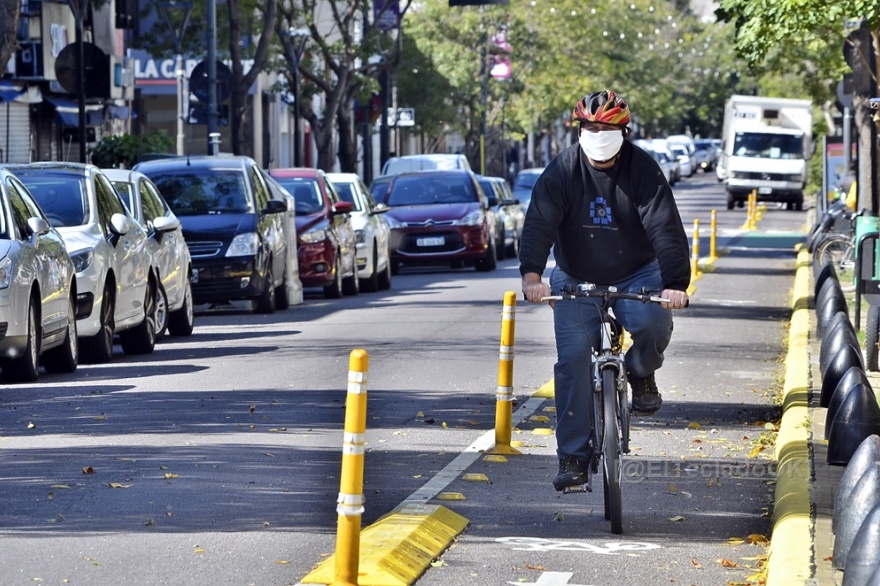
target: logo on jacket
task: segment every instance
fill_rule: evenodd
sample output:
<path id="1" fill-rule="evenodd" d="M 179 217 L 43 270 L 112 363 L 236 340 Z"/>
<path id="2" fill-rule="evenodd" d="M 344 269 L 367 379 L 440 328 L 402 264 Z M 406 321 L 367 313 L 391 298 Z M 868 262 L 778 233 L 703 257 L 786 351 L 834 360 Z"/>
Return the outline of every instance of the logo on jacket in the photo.
<path id="1" fill-rule="evenodd" d="M 603 197 L 598 197 L 596 200 L 590 203 L 590 216 L 592 219 L 594 224 L 606 225 L 612 223 L 612 214 L 610 206 L 608 206 L 607 202 Z"/>

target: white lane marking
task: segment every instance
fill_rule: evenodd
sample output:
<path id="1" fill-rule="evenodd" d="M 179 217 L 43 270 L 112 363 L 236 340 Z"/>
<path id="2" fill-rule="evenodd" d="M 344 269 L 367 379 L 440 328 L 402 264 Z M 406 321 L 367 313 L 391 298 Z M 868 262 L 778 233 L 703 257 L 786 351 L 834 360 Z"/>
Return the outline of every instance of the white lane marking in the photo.
<path id="1" fill-rule="evenodd" d="M 592 553 L 606 555 L 617 555 L 624 552 L 645 551 L 662 548 L 660 545 L 651 543 L 622 541 L 618 542 L 606 542 L 602 544 L 574 541 L 557 540 L 529 537 L 498 537 L 495 542 L 516 546 L 513 550 L 530 551 L 585 551 Z"/>
<path id="2" fill-rule="evenodd" d="M 542 572 L 542 573 L 536 582 L 529 583 L 508 581 L 508 584 L 519 586 L 587 586 L 585 585 L 581 585 L 569 584 L 569 581 L 574 574 L 570 572 Z"/>

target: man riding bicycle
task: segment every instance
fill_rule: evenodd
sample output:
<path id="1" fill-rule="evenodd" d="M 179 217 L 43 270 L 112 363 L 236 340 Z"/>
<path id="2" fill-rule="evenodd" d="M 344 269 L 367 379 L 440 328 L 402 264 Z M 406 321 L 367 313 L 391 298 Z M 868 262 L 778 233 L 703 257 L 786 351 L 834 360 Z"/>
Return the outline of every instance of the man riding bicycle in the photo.
<path id="1" fill-rule="evenodd" d="M 622 291 L 654 290 L 669 301 L 660 305 L 620 299 L 613 304 L 615 316 L 632 337 L 632 345 L 625 356 L 633 396 L 633 413 L 651 416 L 663 403 L 653 374 L 661 365 L 674 328 L 669 310 L 686 307 L 691 274 L 687 237 L 670 187 L 654 158 L 625 139 L 631 114 L 627 103 L 614 91 L 599 91 L 583 97 L 574 108 L 571 120 L 579 123 L 579 144 L 564 149 L 547 167 L 534 186 L 522 234 L 520 256 L 523 293 L 528 302 L 538 303 L 552 292 L 584 282 L 616 287 Z M 577 302 L 553 304 L 557 359 L 555 366 L 556 435 L 559 472 L 553 483 L 557 491 L 586 483 L 595 448 L 591 443 L 593 400 L 590 363 L 592 350 L 598 346 L 599 317 L 588 298 Z M 551 272 L 549 285 L 541 280 L 552 247 L 557 266 Z"/>

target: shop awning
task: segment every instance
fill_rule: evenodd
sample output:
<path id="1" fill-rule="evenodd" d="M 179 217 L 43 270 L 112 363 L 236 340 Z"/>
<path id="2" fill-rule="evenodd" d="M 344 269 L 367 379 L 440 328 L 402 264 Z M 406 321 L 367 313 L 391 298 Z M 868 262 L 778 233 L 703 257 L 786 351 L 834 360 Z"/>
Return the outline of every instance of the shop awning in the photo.
<path id="1" fill-rule="evenodd" d="M 79 106 L 76 101 L 64 98 L 44 96 L 45 101 L 49 102 L 55 106 L 57 119 L 62 126 L 68 126 L 79 127 Z M 103 121 L 103 105 L 97 104 L 85 104 L 86 116 L 86 124 L 91 126 L 98 125 Z"/>
<path id="2" fill-rule="evenodd" d="M 17 97 L 25 93 L 26 89 L 10 82 L 4 79 L 0 79 L 0 102 L 11 102 Z"/>
<path id="3" fill-rule="evenodd" d="M 108 114 L 110 118 L 115 119 L 125 120 L 129 118 L 130 108 L 125 106 L 110 105 L 108 108 Z M 137 118 L 136 112 L 131 111 L 131 118 Z"/>

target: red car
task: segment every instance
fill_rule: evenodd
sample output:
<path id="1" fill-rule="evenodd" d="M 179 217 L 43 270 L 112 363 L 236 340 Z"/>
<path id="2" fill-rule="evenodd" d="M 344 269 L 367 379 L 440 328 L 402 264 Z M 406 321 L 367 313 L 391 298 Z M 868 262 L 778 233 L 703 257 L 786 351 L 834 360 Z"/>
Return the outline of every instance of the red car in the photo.
<path id="1" fill-rule="evenodd" d="M 497 198 L 486 196 L 473 173 L 467 170 L 436 170 L 403 173 L 395 177 L 382 201 L 391 209 L 384 215 L 392 229 L 392 258 L 394 272 L 400 264 L 448 263 L 454 268 L 473 266 L 479 271 L 493 271 L 497 263 L 495 214 L 491 207 L 497 204 Z"/>
<path id="2" fill-rule="evenodd" d="M 353 204 L 342 200 L 323 170 L 310 168 L 271 169 L 268 174 L 294 197 L 297 235 L 299 274 L 303 287 L 323 287 L 325 298 L 339 298 L 344 294 L 353 295 L 359 292 L 359 281 L 356 260 L 356 237 L 349 215 L 353 210 Z"/>

